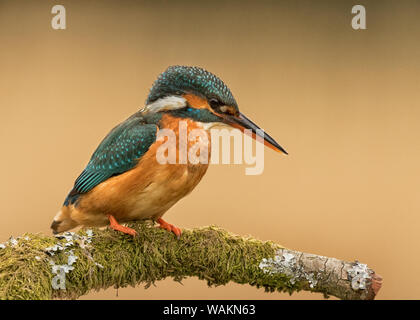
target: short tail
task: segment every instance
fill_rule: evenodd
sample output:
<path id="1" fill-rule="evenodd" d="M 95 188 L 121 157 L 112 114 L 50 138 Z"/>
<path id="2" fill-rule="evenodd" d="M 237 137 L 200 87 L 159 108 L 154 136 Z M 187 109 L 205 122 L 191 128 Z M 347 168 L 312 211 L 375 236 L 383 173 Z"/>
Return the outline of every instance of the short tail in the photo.
<path id="1" fill-rule="evenodd" d="M 63 206 L 61 210 L 57 213 L 50 227 L 51 228 L 53 233 L 55 234 L 67 231 L 74 228 L 79 224 L 71 218 L 70 213 L 71 213 L 71 209 L 67 206 Z"/>

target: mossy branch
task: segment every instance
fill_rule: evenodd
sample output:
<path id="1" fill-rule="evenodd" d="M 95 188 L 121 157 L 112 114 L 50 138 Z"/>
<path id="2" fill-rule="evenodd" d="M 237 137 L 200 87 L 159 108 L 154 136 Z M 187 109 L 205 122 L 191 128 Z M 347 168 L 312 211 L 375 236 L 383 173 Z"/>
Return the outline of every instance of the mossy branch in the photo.
<path id="1" fill-rule="evenodd" d="M 138 237 L 134 238 L 109 229 L 80 230 L 76 233 L 67 233 L 61 238 L 30 234 L 15 239 L 11 239 L 0 247 L 0 299 L 44 299 L 63 298 L 74 299 L 91 291 L 103 288 L 133 286 L 143 283 L 147 287 L 154 282 L 169 277 L 177 281 L 194 276 L 207 281 L 208 285 L 224 285 L 231 281 L 263 288 L 270 292 L 279 291 L 292 292 L 302 290 L 324 293 L 325 296 L 332 295 L 342 299 L 373 299 L 380 287 L 381 279 L 365 265 L 289 250 L 271 242 L 264 242 L 248 237 L 237 236 L 215 227 L 208 227 L 184 231 L 180 239 L 176 239 L 173 234 L 153 226 L 147 222 L 137 222 L 129 225 L 138 231 Z"/>

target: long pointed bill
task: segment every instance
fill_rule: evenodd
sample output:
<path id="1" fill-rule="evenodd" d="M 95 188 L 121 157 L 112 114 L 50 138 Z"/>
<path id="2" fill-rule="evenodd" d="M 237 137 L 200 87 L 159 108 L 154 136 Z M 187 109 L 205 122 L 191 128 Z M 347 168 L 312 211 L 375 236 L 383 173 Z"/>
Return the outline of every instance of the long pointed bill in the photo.
<path id="1" fill-rule="evenodd" d="M 244 133 L 246 128 L 252 131 L 252 138 L 256 140 L 257 135 L 264 139 L 264 145 L 278 152 L 281 152 L 287 155 L 288 154 L 271 136 L 264 132 L 263 133 L 261 128 L 241 113 L 239 113 L 239 116 L 230 116 L 226 119 L 229 123 L 232 126 L 239 129 Z"/>

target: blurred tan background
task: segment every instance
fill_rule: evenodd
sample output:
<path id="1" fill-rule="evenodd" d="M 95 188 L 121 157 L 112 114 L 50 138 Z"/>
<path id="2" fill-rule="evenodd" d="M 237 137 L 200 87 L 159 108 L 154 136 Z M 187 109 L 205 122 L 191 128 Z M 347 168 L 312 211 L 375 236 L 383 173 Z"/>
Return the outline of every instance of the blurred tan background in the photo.
<path id="1" fill-rule="evenodd" d="M 50 233 L 49 226 L 76 178 L 86 164 L 97 145 L 112 127 L 142 107 L 152 82 L 167 66 L 175 64 L 199 65 L 220 76 L 230 87 L 244 113 L 267 130 L 290 154 L 286 158 L 266 148 L 264 173 L 259 176 L 244 176 L 245 165 L 214 165 L 193 193 L 170 210 L 165 217 L 178 226 L 189 228 L 214 224 L 236 233 L 272 240 L 294 249 L 366 263 L 385 278 L 378 299 L 420 299 L 419 256 L 420 226 L 420 103 L 419 1 L 209 1 L 205 3 L 201 1 L 0 1 L 0 171 L 0 242 L 27 232 Z M 269 294 L 248 286 L 232 285 L 208 289 L 205 283 L 196 279 L 185 280 L 183 286 L 168 279 L 147 290 L 142 287 L 118 289 L 112 289 L 90 294 L 84 298 L 103 299 L 212 299 L 323 299 L 321 294 Z M 364 4 L 367 12 L 367 30 L 356 31 L 351 28 L 351 7 L 356 4 Z M 67 11 L 67 30 L 51 29 L 51 9 L 54 4 L 63 4 Z"/>

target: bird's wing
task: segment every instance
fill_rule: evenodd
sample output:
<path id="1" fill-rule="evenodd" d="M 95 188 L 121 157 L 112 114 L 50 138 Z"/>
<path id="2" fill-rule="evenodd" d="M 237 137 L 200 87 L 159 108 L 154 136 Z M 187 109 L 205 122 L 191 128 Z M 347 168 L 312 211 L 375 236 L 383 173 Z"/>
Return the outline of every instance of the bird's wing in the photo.
<path id="1" fill-rule="evenodd" d="M 128 119 L 113 129 L 104 139 L 93 154 L 87 166 L 76 180 L 74 187 L 67 198 L 64 204 L 72 203 L 77 199 L 78 195 L 88 192 L 96 186 L 113 176 L 121 174 L 133 168 L 141 157 L 146 153 L 149 148 L 156 140 L 157 126 L 153 124 L 142 123 L 141 119 L 133 117 Z"/>

